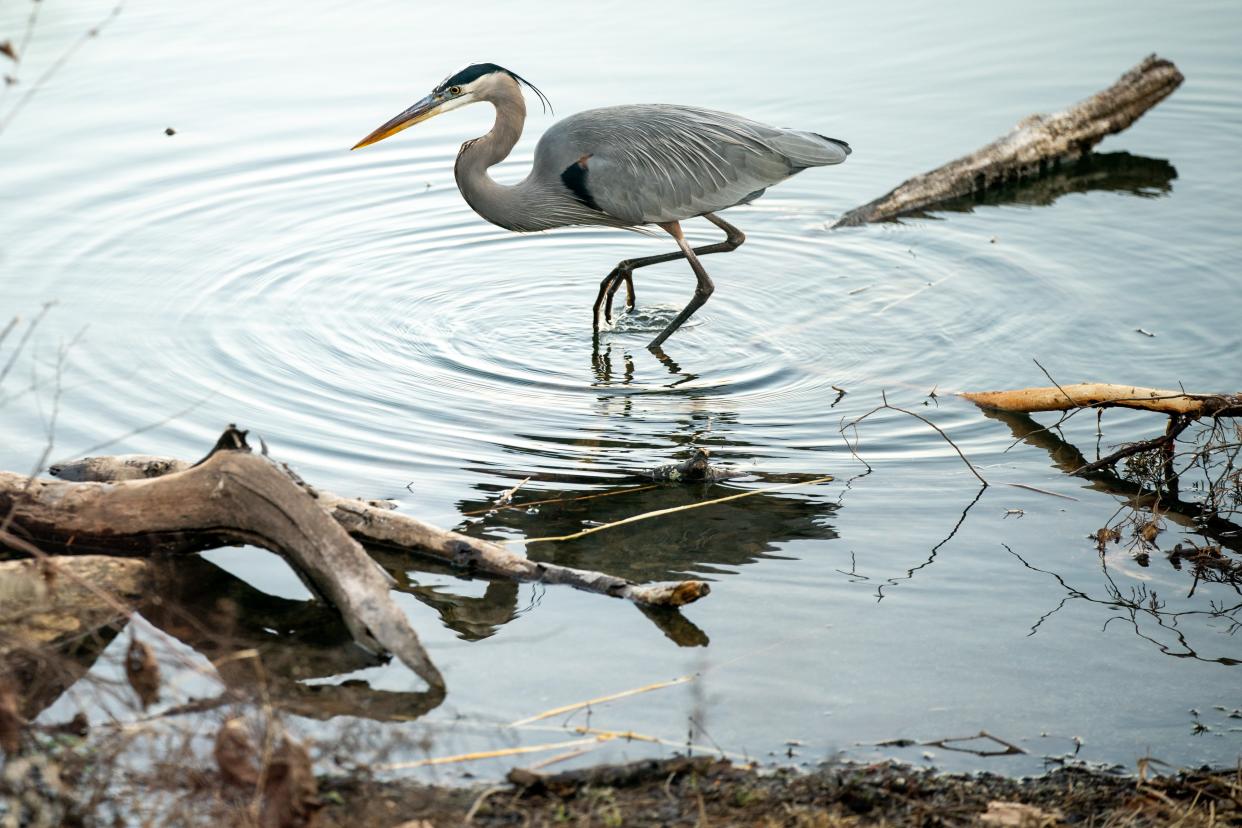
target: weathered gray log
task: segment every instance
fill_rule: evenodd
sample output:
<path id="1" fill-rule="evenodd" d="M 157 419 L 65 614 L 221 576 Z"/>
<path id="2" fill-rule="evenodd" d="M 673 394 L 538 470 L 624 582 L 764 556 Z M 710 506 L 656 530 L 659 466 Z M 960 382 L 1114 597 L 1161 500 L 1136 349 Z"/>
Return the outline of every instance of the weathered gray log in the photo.
<path id="1" fill-rule="evenodd" d="M 1122 131 L 1174 91 L 1185 79 L 1174 64 L 1153 54 L 1128 71 L 1112 86 L 1064 110 L 1051 115 L 1032 114 L 1018 123 L 1010 133 L 975 151 L 927 173 L 911 178 L 880 198 L 845 213 L 833 227 L 860 225 L 924 211 L 942 201 L 984 192 L 1032 178 L 1056 169 L 1059 164 L 1083 157 L 1106 136 Z"/>
<path id="2" fill-rule="evenodd" d="M 316 491 L 316 503 L 357 540 L 440 560 L 462 570 L 519 581 L 567 585 L 578 589 L 630 600 L 641 605 L 677 607 L 690 603 L 708 594 L 711 590 L 707 583 L 695 580 L 638 584 L 617 576 L 534 561 L 497 544 L 439 528 L 393 510 L 392 505 L 382 501 L 367 501 L 341 497 L 328 492 Z M 183 461 L 151 456 L 124 456 L 115 458 L 95 457 L 54 466 L 51 473 L 68 480 L 110 480 L 145 479 L 187 466 Z"/>
<path id="3" fill-rule="evenodd" d="M 10 546 L 33 544 L 49 550 L 133 552 L 197 550 L 224 543 L 254 544 L 284 555 L 312 589 L 338 608 L 355 641 L 371 650 L 389 650 L 433 687 L 444 687 L 440 673 L 427 656 L 407 618 L 390 596 L 387 579 L 361 546 L 321 509 L 308 489 L 284 468 L 249 451 L 242 433 L 230 427 L 211 454 L 193 467 L 150 479 L 102 483 L 80 483 L 28 478 L 14 473 L 0 472 L 0 515 L 8 516 L 8 531 L 0 535 L 0 546 L 6 545 L 5 533 L 17 538 Z"/>

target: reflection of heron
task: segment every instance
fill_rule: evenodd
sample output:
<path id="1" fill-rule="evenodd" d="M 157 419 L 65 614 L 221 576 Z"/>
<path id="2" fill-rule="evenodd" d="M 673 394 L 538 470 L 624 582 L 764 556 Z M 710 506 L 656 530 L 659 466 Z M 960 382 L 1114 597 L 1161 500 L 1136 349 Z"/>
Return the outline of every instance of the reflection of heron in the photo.
<path id="1" fill-rule="evenodd" d="M 634 307 L 633 269 L 685 257 L 697 277 L 694 297 L 650 344 L 657 348 L 706 301 L 715 288 L 697 256 L 735 250 L 745 239 L 741 232 L 714 213 L 757 199 L 765 189 L 807 168 L 842 163 L 851 150 L 845 142 L 809 132 L 774 128 L 727 113 L 673 105 L 632 105 L 589 110 L 560 121 L 545 133 L 536 147 L 533 169 L 523 181 L 508 187 L 492 181 L 486 170 L 506 158 L 521 135 L 526 112 L 521 85 L 527 85 L 544 101 L 543 94 L 517 75 L 494 64 L 474 64 L 441 82 L 431 93 L 360 141 L 354 149 L 372 144 L 433 116 L 478 101 L 494 105 L 497 117 L 490 133 L 461 145 L 454 176 L 466 201 L 482 218 L 511 231 L 531 232 L 573 225 L 597 225 L 625 228 L 656 225 L 674 237 L 681 251 L 623 261 L 602 281 L 594 308 L 594 325 L 598 330 L 600 311 L 610 321 L 613 296 L 623 282 L 627 287 L 627 306 Z M 726 233 L 725 241 L 692 249 L 683 236 L 680 221 L 702 216 Z"/>

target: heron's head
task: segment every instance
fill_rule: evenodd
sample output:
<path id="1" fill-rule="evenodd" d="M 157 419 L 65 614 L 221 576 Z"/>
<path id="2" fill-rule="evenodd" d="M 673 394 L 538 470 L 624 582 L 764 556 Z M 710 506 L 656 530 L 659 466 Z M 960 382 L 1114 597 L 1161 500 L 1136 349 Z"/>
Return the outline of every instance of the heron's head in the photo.
<path id="1" fill-rule="evenodd" d="M 536 93 L 545 109 L 550 105 L 543 93 L 517 74 L 492 63 L 473 64 L 450 76 L 435 87 L 431 93 L 372 132 L 351 149 L 357 149 L 380 141 L 409 127 L 448 111 L 479 101 L 498 101 L 502 96 L 516 93 L 520 101 L 521 86 L 526 86 Z"/>

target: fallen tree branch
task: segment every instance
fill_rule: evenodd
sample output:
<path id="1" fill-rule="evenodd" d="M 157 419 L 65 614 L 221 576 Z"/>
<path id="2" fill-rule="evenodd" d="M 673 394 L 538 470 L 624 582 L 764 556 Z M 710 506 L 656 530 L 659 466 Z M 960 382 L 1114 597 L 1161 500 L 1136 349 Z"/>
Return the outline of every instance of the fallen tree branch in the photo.
<path id="1" fill-rule="evenodd" d="M 567 585 L 582 590 L 630 600 L 640 605 L 674 607 L 684 606 L 710 593 L 709 584 L 698 580 L 637 584 L 617 576 L 534 561 L 506 549 L 501 545 L 439 528 L 393 510 L 391 505 L 383 501 L 368 501 L 346 498 L 324 491 L 316 491 L 316 503 L 357 540 L 439 560 L 460 570 L 518 581 Z M 51 473 L 66 480 L 135 480 L 163 476 L 189 467 L 183 460 L 149 456 L 119 456 L 115 457 L 96 457 L 52 466 Z"/>
<path id="2" fill-rule="evenodd" d="M 406 616 L 390 597 L 386 578 L 360 545 L 320 509 L 306 487 L 282 467 L 249 451 L 243 433 L 230 426 L 210 455 L 193 467 L 152 479 L 105 483 L 80 483 L 28 478 L 22 475 L 0 471 L 0 512 L 8 516 L 10 533 L 45 550 L 126 553 L 197 551 L 225 544 L 255 544 L 286 557 L 313 590 L 338 608 L 354 640 L 370 650 L 389 650 L 432 687 L 444 688 L 442 677 L 423 649 Z"/>
<path id="3" fill-rule="evenodd" d="M 1079 408 L 1097 408 L 1120 407 L 1198 418 L 1217 416 L 1233 417 L 1242 416 L 1242 394 L 1203 394 L 1103 383 L 1081 383 L 1061 386 L 1027 388 L 1005 391 L 963 392 L 959 395 L 982 407 L 1018 413 L 1029 413 L 1047 411 L 1067 411 Z"/>
<path id="4" fill-rule="evenodd" d="M 1174 91 L 1185 79 L 1175 65 L 1152 54 L 1128 71 L 1112 86 L 1060 112 L 1050 115 L 1031 115 L 1021 121 L 1008 134 L 974 152 L 924 174 L 911 178 L 880 198 L 845 213 L 833 227 L 859 225 L 923 211 L 945 200 L 980 194 L 1056 171 L 1061 163 L 1085 156 L 1105 137 L 1123 130 Z"/>

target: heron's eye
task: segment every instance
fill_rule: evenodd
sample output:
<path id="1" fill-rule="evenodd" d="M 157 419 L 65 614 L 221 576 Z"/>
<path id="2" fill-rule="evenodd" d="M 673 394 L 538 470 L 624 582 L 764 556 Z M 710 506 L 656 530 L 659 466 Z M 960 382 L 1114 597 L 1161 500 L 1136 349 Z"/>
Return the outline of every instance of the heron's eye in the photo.
<path id="1" fill-rule="evenodd" d="M 462 90 L 460 86 L 453 86 L 448 89 L 450 95 L 456 96 L 461 94 Z"/>

